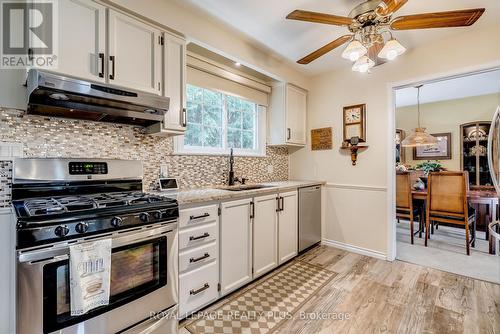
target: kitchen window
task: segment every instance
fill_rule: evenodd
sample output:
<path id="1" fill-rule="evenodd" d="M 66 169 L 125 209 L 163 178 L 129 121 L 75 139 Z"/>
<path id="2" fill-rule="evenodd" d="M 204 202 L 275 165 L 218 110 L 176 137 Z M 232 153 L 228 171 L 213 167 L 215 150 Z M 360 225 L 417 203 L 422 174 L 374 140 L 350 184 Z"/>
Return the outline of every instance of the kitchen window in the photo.
<path id="1" fill-rule="evenodd" d="M 254 102 L 214 90 L 207 89 L 187 84 L 187 127 L 184 137 L 177 140 L 177 152 L 193 154 L 228 154 L 232 147 L 236 155 L 265 155 L 265 107 L 261 106 Z"/>

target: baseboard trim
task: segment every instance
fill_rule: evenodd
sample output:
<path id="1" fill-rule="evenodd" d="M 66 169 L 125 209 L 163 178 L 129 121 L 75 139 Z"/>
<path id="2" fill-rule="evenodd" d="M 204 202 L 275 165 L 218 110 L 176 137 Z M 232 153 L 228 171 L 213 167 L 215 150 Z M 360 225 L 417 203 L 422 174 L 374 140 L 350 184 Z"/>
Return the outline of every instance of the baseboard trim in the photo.
<path id="1" fill-rule="evenodd" d="M 367 256 L 383 260 L 387 260 L 387 255 L 384 253 L 356 246 L 332 240 L 326 239 L 322 239 L 321 244 L 337 248 L 343 250 L 358 254 Z"/>

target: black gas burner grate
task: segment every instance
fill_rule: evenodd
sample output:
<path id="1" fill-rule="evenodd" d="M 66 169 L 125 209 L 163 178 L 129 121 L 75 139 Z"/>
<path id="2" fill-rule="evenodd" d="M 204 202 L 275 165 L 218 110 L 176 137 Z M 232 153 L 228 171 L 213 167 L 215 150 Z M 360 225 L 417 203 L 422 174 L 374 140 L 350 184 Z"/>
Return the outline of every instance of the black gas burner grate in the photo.
<path id="1" fill-rule="evenodd" d="M 119 207 L 155 203 L 166 201 L 161 197 L 140 192 L 120 192 L 118 193 L 107 193 L 92 195 L 64 197 L 55 197 L 30 199 L 24 202 L 24 208 L 29 216 L 43 216 L 59 214 L 67 212 L 73 212 L 113 207 Z"/>

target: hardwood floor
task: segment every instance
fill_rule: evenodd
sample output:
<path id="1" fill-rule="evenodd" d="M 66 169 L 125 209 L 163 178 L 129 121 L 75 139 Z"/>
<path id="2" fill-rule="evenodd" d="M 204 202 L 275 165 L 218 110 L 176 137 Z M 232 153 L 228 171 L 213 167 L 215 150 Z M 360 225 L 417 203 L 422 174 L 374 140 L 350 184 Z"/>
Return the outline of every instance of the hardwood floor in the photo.
<path id="1" fill-rule="evenodd" d="M 335 273 L 335 277 L 309 300 L 290 318 L 277 329 L 276 333 L 325 333 L 468 333 L 500 333 L 500 285 L 470 278 L 400 261 L 389 262 L 347 252 L 326 246 L 319 246 L 299 257 L 295 261 L 303 261 L 323 267 Z M 181 328 L 180 334 L 188 333 L 185 329 Z"/>

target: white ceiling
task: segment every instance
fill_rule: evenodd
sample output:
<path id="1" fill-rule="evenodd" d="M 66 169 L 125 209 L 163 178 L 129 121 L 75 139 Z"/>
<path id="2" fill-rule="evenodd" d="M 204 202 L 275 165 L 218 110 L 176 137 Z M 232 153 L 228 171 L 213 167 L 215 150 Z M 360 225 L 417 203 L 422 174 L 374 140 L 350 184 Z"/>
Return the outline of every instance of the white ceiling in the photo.
<path id="1" fill-rule="evenodd" d="M 451 100 L 489 94 L 500 93 L 500 70 L 445 80 L 426 84 L 421 88 L 420 95 L 421 104 L 434 102 Z M 401 107 L 415 105 L 417 104 L 417 88 L 410 87 L 396 90 L 396 106 Z"/>
<path id="2" fill-rule="evenodd" d="M 328 25 L 289 20 L 285 19 L 286 15 L 295 9 L 301 9 L 345 16 L 349 14 L 350 10 L 364 0 L 185 0 L 235 29 L 240 31 L 266 47 L 294 62 L 313 51 L 343 35 L 348 33 L 347 28 Z M 463 29 L 475 29 L 494 24 L 498 24 L 500 15 L 500 0 L 411 0 L 394 16 L 440 11 L 445 11 L 469 8 L 485 7 L 486 11 L 474 26 L 465 28 L 452 28 L 409 31 L 396 31 L 395 36 L 409 49 L 415 48 L 429 40 L 441 39 L 454 34 L 460 34 Z M 307 74 L 316 74 L 344 66 L 350 66 L 350 62 L 339 57 L 343 48 L 338 48 L 308 65 L 295 65 Z"/>

